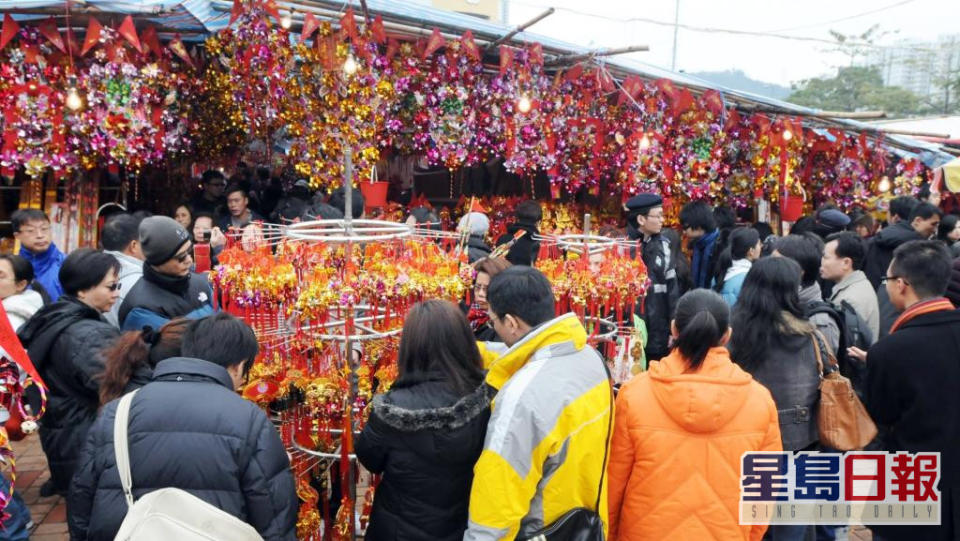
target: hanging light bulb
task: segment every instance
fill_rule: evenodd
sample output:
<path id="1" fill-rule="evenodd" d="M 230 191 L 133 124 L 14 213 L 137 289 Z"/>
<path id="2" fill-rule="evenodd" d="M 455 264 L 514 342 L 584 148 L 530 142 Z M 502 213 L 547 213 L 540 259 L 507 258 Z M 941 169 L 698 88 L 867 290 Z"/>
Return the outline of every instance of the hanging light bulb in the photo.
<path id="1" fill-rule="evenodd" d="M 343 65 L 343 69 L 344 73 L 348 75 L 352 75 L 356 73 L 359 67 L 357 62 L 355 58 L 352 53 L 349 53 Z"/>
<path id="2" fill-rule="evenodd" d="M 639 147 L 641 150 L 645 150 L 649 148 L 651 143 L 649 138 L 647 134 L 645 133 L 642 137 L 639 142 Z"/>
<path id="3" fill-rule="evenodd" d="M 524 113 L 528 113 L 531 109 L 532 103 L 529 97 L 525 94 L 518 99 L 517 104 L 517 108 L 519 112 Z"/>
<path id="4" fill-rule="evenodd" d="M 281 18 L 280 23 L 281 27 L 285 29 L 285 30 L 289 30 L 292 25 L 293 20 L 292 19 L 292 11 L 288 12 Z"/>
<path id="5" fill-rule="evenodd" d="M 785 141 L 789 141 L 793 138 L 793 134 L 791 130 L 786 128 L 783 132 L 783 138 Z"/>
<path id="6" fill-rule="evenodd" d="M 77 111 L 83 107 L 83 101 L 79 95 L 78 90 L 74 87 L 70 87 L 68 90 L 66 99 L 65 103 L 68 108 L 73 111 Z"/>
<path id="7" fill-rule="evenodd" d="M 884 175 L 878 185 L 878 190 L 881 192 L 888 192 L 890 189 L 890 182 L 888 177 Z"/>

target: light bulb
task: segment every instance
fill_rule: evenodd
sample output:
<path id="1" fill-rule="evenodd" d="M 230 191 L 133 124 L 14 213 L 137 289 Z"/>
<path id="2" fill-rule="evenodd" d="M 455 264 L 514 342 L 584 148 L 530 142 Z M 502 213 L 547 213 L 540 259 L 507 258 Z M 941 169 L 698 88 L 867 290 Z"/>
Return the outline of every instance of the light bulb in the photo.
<path id="1" fill-rule="evenodd" d="M 523 113 L 527 113 L 531 110 L 532 104 L 530 98 L 526 95 L 522 95 L 519 99 L 517 103 L 517 108 L 519 112 Z"/>
<path id="2" fill-rule="evenodd" d="M 878 190 L 881 192 L 888 192 L 890 189 L 890 182 L 888 177 L 884 176 L 881 180 L 878 185 Z"/>
<path id="3" fill-rule="evenodd" d="M 292 13 L 288 12 L 282 17 L 280 21 L 280 25 L 285 29 L 289 29 L 292 25 L 293 20 L 292 19 Z"/>
<path id="4" fill-rule="evenodd" d="M 639 142 L 639 146 L 641 150 L 645 150 L 649 148 L 651 143 L 649 137 L 645 133 L 640 140 Z"/>
<path id="5" fill-rule="evenodd" d="M 83 107 L 83 102 L 76 89 L 76 88 L 71 87 L 68 91 L 66 99 L 66 105 L 70 110 L 77 111 Z"/>
<path id="6" fill-rule="evenodd" d="M 792 139 L 793 135 L 791 130 L 787 129 L 785 129 L 783 133 L 783 138 L 785 141 L 789 141 Z"/>
<path id="7" fill-rule="evenodd" d="M 352 53 L 350 53 L 346 59 L 343 65 L 343 71 L 348 75 L 352 75 L 356 73 L 359 67 L 357 62 Z"/>

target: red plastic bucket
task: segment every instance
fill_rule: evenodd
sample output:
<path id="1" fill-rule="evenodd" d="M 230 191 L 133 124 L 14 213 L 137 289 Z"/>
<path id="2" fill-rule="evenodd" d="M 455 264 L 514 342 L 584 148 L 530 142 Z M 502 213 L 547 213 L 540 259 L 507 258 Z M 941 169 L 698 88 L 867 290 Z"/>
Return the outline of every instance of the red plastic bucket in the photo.
<path id="1" fill-rule="evenodd" d="M 364 200 L 365 207 L 370 208 L 382 207 L 386 206 L 389 182 L 361 182 L 360 187 Z"/>
<path id="2" fill-rule="evenodd" d="M 797 196 L 793 196 L 786 199 L 782 202 L 781 217 L 783 221 L 794 222 L 798 220 L 802 216 L 804 203 L 803 199 Z"/>

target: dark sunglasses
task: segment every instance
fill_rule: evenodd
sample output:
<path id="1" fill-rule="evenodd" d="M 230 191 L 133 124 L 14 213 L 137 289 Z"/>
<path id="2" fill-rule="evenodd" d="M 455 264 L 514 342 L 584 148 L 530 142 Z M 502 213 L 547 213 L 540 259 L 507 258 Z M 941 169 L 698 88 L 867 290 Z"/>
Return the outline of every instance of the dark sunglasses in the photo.
<path id="1" fill-rule="evenodd" d="M 188 258 L 192 257 L 191 254 L 190 250 L 189 250 L 174 256 L 174 259 L 179 263 L 184 263 Z"/>
<path id="2" fill-rule="evenodd" d="M 114 291 L 118 291 L 121 289 L 121 285 L 123 285 L 119 282 L 117 282 L 110 286 L 107 286 L 109 290 Z"/>

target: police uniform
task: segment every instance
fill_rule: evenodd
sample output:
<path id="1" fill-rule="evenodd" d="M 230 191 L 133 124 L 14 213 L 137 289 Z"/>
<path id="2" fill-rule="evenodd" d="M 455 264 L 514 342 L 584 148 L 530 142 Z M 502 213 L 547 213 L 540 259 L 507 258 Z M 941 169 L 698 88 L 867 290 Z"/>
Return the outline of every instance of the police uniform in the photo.
<path id="1" fill-rule="evenodd" d="M 657 360 L 669 354 L 670 325 L 679 296 L 675 257 L 669 241 L 661 235 L 644 236 L 637 228 L 636 220 L 637 216 L 663 204 L 662 199 L 658 194 L 644 193 L 630 198 L 624 207 L 628 218 L 627 232 L 630 238 L 639 241 L 641 248 L 641 256 L 647 268 L 648 277 L 650 281 L 644 302 L 638 304 L 635 313 L 643 319 L 647 327 L 648 339 L 645 351 L 648 360 Z M 635 255 L 635 247 L 630 254 Z"/>

